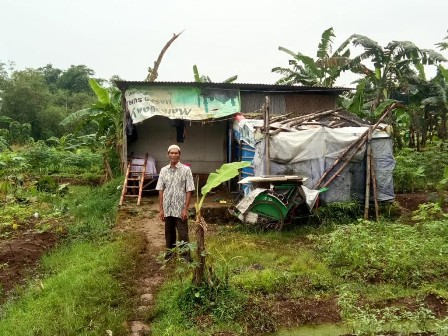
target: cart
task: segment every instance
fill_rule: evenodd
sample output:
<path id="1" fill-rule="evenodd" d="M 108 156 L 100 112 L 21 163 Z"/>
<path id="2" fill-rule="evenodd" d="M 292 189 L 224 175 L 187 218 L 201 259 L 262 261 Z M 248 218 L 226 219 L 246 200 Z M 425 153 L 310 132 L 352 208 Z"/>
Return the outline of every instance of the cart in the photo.
<path id="1" fill-rule="evenodd" d="M 253 189 L 236 207 L 236 215 L 247 225 L 252 225 L 264 230 L 282 230 L 284 226 L 292 223 L 298 209 L 301 205 L 305 204 L 305 196 L 302 189 L 302 184 L 304 179 L 298 176 L 279 176 L 271 176 L 251 177 L 241 180 L 240 183 L 248 183 L 252 184 Z"/>

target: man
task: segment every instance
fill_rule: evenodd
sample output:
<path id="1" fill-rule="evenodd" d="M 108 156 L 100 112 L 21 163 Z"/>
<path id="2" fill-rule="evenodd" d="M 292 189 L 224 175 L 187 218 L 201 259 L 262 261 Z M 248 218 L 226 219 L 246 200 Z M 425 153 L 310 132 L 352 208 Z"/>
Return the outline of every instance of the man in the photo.
<path id="1" fill-rule="evenodd" d="M 188 212 L 192 193 L 195 189 L 192 173 L 189 167 L 180 163 L 180 157 L 181 153 L 178 145 L 171 145 L 168 149 L 168 156 L 170 163 L 161 169 L 156 187 L 156 190 L 159 190 L 159 207 L 160 219 L 165 222 L 165 230 L 166 248 L 171 249 L 175 247 L 177 241 L 189 242 L 188 233 Z M 190 252 L 183 254 L 184 259 L 187 261 L 191 260 Z M 172 256 L 169 250 L 166 255 L 166 260 Z M 176 237 L 176 229 L 177 231 L 177 240 Z"/>

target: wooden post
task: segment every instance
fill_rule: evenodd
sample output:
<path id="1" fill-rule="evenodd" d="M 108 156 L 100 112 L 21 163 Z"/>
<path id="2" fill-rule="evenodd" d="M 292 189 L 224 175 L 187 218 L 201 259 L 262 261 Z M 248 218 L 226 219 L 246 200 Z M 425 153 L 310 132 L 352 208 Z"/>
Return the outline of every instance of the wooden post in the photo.
<path id="1" fill-rule="evenodd" d="M 346 148 L 339 158 L 333 163 L 333 165 L 326 170 L 314 187 L 314 189 L 318 189 L 322 183 L 324 179 L 335 167 L 341 160 L 345 160 L 344 163 L 322 187 L 328 186 L 337 176 L 348 164 L 349 162 L 367 139 L 368 129 L 362 135 Z M 385 110 L 373 127 L 374 131 L 379 125 L 391 111 L 400 104 L 394 103 L 389 106 L 388 110 Z M 353 152 L 348 158 L 344 158 L 357 143 L 358 145 Z"/>
<path id="2" fill-rule="evenodd" d="M 269 132 L 270 126 L 269 121 L 270 103 L 269 96 L 266 96 L 265 106 L 264 111 L 264 122 L 265 144 L 265 175 L 270 175 L 270 145 Z"/>
<path id="3" fill-rule="evenodd" d="M 378 221 L 379 219 L 379 211 L 378 200 L 377 189 L 376 170 L 375 161 L 373 156 L 373 152 L 371 149 L 371 175 L 373 190 L 373 194 L 375 210 L 375 220 Z"/>
<path id="4" fill-rule="evenodd" d="M 373 128 L 369 127 L 368 134 L 367 142 L 366 155 L 366 181 L 365 196 L 364 215 L 364 219 L 368 219 L 369 214 L 370 192 L 371 170 L 371 145 L 372 129 Z"/>

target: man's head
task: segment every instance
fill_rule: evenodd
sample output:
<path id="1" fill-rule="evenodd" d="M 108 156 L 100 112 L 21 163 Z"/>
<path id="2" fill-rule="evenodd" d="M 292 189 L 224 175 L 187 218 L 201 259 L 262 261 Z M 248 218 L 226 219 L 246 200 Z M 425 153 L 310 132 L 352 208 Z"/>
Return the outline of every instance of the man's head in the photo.
<path id="1" fill-rule="evenodd" d="M 180 158 L 180 147 L 176 145 L 172 145 L 168 147 L 168 156 L 171 165 L 175 165 L 179 162 Z"/>

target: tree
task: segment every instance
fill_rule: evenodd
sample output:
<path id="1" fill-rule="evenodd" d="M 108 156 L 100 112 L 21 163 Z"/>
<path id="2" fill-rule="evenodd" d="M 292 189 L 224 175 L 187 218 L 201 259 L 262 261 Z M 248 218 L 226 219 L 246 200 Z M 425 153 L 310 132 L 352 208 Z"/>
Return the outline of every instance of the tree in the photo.
<path id="1" fill-rule="evenodd" d="M 173 34 L 173 36 L 165 45 L 162 49 L 157 59 L 154 63 L 154 68 L 148 67 L 148 73 L 146 79 L 146 81 L 152 82 L 156 80 L 158 76 L 158 70 L 160 66 L 162 59 L 164 55 L 167 50 L 171 45 L 183 32 L 183 31 L 177 34 Z"/>
<path id="2" fill-rule="evenodd" d="M 122 157 L 123 135 L 123 126 L 121 100 L 121 91 L 115 87 L 110 87 L 106 88 L 99 85 L 95 79 L 90 79 L 89 84 L 91 88 L 95 93 L 97 97 L 97 101 L 92 104 L 90 108 L 80 110 L 71 114 L 60 123 L 64 126 L 71 124 L 83 124 L 90 123 L 95 125 L 96 130 L 95 134 L 100 146 L 99 147 L 103 157 L 105 172 L 105 180 L 108 180 L 114 176 L 111 167 L 111 162 L 114 157 L 120 157 L 121 164 L 126 160 Z"/>
<path id="3" fill-rule="evenodd" d="M 350 70 L 355 73 L 360 74 L 364 76 L 365 84 L 365 90 L 364 95 L 365 99 L 364 106 L 369 106 L 371 120 L 375 117 L 374 113 L 383 101 L 384 102 L 391 98 L 398 100 L 409 100 L 409 94 L 411 91 L 412 83 L 426 81 L 425 65 L 433 65 L 447 60 L 439 53 L 430 49 L 420 49 L 413 43 L 409 41 L 393 41 L 389 43 L 383 48 L 375 41 L 363 35 L 354 34 L 349 39 L 352 44 L 356 47 L 361 46 L 363 50 L 360 55 L 352 59 L 344 66 L 344 70 Z M 398 116 L 403 117 L 402 113 L 394 113 L 392 123 L 394 135 L 398 148 L 403 147 Z M 410 115 L 406 119 L 412 122 L 416 120 L 415 116 Z M 370 62 L 367 65 L 362 62 L 364 61 Z M 406 127 L 410 124 L 406 122 Z"/>
<path id="4" fill-rule="evenodd" d="M 278 67 L 273 68 L 272 71 L 284 76 L 275 83 L 279 84 L 284 84 L 288 85 L 299 84 L 310 86 L 332 87 L 343 70 L 346 70 L 346 65 L 349 61 L 350 53 L 348 46 L 350 41 L 346 39 L 332 54 L 332 43 L 335 36 L 333 28 L 329 28 L 322 33 L 315 60 L 314 59 L 299 52 L 295 53 L 290 50 L 280 46 L 278 49 L 290 55 L 294 58 L 289 61 L 290 68 Z"/>
<path id="5" fill-rule="evenodd" d="M 33 69 L 28 69 L 21 71 L 16 71 L 12 73 L 10 82 L 3 93 L 3 102 L 0 114 L 11 118 L 22 124 L 30 123 L 32 127 L 32 137 L 35 139 L 41 139 L 44 125 L 40 124 L 38 117 L 39 112 L 47 108 L 51 100 L 51 95 L 42 73 Z"/>
<path id="6" fill-rule="evenodd" d="M 360 55 L 352 59 L 344 66 L 344 70 L 350 70 L 366 77 L 368 81 L 372 86 L 374 91 L 374 96 L 371 109 L 372 111 L 384 100 L 389 98 L 392 91 L 396 90 L 403 82 L 416 75 L 423 79 L 426 77 L 424 69 L 424 65 L 429 65 L 447 61 L 442 55 L 430 49 L 420 49 L 413 43 L 409 41 L 392 41 L 384 48 L 380 46 L 377 42 L 365 36 L 354 34 L 349 39 L 354 46 L 361 46 L 364 50 Z M 373 65 L 373 70 L 361 62 L 368 59 Z"/>
<path id="7" fill-rule="evenodd" d="M 202 75 L 199 75 L 199 73 L 198 69 L 196 65 L 193 66 L 193 71 L 195 82 L 202 83 L 211 83 L 213 82 L 210 78 L 209 76 Z M 236 81 L 238 77 L 239 76 L 235 75 L 224 80 L 222 83 L 231 83 Z"/>
<path id="8" fill-rule="evenodd" d="M 61 89 L 76 93 L 83 92 L 90 92 L 89 79 L 94 76 L 95 72 L 91 69 L 84 65 L 72 65 L 70 68 L 62 72 L 57 80 L 57 87 Z"/>
<path id="9" fill-rule="evenodd" d="M 60 77 L 63 72 L 62 70 L 57 68 L 53 68 L 52 64 L 47 64 L 46 66 L 38 68 L 37 70 L 41 72 L 43 75 L 47 84 L 49 87 L 51 92 L 55 92 L 58 88 L 57 84 Z"/>

